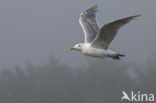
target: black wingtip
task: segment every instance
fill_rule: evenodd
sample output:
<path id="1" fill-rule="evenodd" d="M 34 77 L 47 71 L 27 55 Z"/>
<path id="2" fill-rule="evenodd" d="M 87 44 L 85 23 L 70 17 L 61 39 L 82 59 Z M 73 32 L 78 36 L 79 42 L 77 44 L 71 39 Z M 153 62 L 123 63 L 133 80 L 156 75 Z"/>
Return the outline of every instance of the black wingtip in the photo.
<path id="1" fill-rule="evenodd" d="M 138 14 L 136 15 L 129 17 L 133 19 L 131 20 L 134 20 L 143 15 L 139 14 Z"/>
<path id="2" fill-rule="evenodd" d="M 131 17 L 136 18 L 142 16 L 141 14 L 138 14 Z"/>
<path id="3" fill-rule="evenodd" d="M 138 15 L 134 15 L 133 17 L 139 17 L 143 15 L 140 14 L 136 14 Z"/>

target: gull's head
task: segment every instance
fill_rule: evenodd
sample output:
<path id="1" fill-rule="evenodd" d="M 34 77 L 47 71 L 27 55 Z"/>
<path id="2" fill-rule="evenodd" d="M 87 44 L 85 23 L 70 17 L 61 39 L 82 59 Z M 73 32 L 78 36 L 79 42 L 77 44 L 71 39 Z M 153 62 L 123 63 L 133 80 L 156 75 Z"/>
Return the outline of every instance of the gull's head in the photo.
<path id="1" fill-rule="evenodd" d="M 80 44 L 77 44 L 69 49 L 72 50 L 82 51 L 82 50 L 84 46 L 84 44 L 82 43 L 78 43 Z"/>

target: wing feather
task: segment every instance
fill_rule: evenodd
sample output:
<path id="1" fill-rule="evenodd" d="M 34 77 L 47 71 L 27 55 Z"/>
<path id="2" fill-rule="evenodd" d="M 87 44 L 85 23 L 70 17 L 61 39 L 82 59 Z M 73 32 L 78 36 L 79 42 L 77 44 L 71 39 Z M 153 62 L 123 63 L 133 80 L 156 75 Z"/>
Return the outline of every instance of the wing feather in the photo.
<path id="1" fill-rule="evenodd" d="M 96 21 L 96 17 L 95 12 L 97 12 L 97 5 L 95 5 L 91 7 L 86 10 L 80 14 L 79 22 L 84 32 L 85 38 L 85 42 L 89 42 L 88 43 L 92 42 L 95 38 L 99 30 L 99 27 Z"/>
<path id="2" fill-rule="evenodd" d="M 104 26 L 101 26 L 99 31 L 95 39 L 92 43 L 92 46 L 94 46 L 98 48 L 102 48 L 107 49 L 109 45 L 116 35 L 118 31 L 121 27 L 129 22 L 135 18 L 140 16 L 142 15 L 135 15 L 133 16 L 132 16 L 120 19 L 117 20 L 103 25 Z"/>

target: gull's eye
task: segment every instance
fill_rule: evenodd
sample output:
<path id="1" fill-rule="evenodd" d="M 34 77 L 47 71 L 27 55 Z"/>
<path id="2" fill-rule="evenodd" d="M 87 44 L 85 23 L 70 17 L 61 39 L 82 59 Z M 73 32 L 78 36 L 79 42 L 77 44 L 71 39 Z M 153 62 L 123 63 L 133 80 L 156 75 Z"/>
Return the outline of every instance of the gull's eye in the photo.
<path id="1" fill-rule="evenodd" d="M 79 45 L 78 45 L 79 47 L 81 46 Z"/>

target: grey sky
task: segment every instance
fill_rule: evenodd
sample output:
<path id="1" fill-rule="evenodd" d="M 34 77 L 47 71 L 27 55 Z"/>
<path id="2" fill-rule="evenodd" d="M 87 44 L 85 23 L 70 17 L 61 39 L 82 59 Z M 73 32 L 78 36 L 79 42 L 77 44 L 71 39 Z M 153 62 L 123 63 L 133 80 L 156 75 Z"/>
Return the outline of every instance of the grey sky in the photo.
<path id="1" fill-rule="evenodd" d="M 0 64 L 0 68 L 6 67 L 7 68 L 12 68 L 16 65 L 25 66 L 26 63 L 29 62 L 35 65 L 45 64 L 52 54 L 55 57 L 60 59 L 61 63 L 66 63 L 73 66 L 84 65 L 89 57 L 84 56 L 77 52 L 69 51 L 68 48 L 79 42 L 83 42 L 84 40 L 83 32 L 78 22 L 79 16 L 82 11 L 91 6 L 97 3 L 99 7 L 99 11 L 97 14 L 97 19 L 100 24 L 103 24 L 116 19 L 137 14 L 141 14 L 144 15 L 137 20 L 133 21 L 122 28 L 118 34 L 113 42 L 111 43 L 110 48 L 126 55 L 126 57 L 122 59 L 126 61 L 131 61 L 139 63 L 144 62 L 150 57 L 152 52 L 156 50 L 155 46 L 156 42 L 155 26 L 156 20 L 155 22 L 156 14 L 155 12 L 156 8 L 156 0 L 105 0 L 101 1 L 89 0 L 1 0 L 0 3 Z"/>

